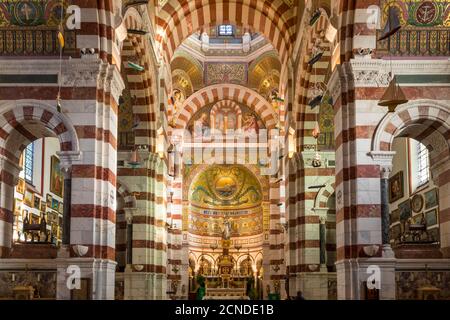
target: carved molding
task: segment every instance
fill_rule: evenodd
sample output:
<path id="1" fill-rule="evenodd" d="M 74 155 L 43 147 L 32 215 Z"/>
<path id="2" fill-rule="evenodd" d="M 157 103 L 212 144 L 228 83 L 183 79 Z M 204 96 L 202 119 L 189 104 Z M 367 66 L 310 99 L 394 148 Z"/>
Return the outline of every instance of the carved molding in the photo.
<path id="1" fill-rule="evenodd" d="M 355 87 L 387 87 L 389 83 L 391 67 L 394 75 L 419 75 L 423 74 L 430 75 L 437 75 L 450 74 L 450 60 L 393 60 L 393 61 L 378 59 L 352 59 L 351 61 L 345 64 L 345 68 L 348 73 L 352 75 Z"/>
<path id="2" fill-rule="evenodd" d="M 383 179 L 388 179 L 390 174 L 392 171 L 393 164 L 392 162 L 394 157 L 396 153 L 395 151 L 371 151 L 368 155 L 374 160 L 375 164 L 379 165 L 380 167 L 380 174 Z"/>

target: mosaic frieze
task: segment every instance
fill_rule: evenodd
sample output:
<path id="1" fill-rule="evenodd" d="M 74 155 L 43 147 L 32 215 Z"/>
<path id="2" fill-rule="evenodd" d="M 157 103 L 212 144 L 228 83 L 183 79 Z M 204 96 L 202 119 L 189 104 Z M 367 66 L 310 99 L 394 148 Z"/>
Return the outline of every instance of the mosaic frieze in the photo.
<path id="1" fill-rule="evenodd" d="M 25 0 L 11 0 L 9 1 L 4 1 L 0 2 L 0 27 L 15 26 L 24 26 L 28 27 L 33 26 L 59 26 L 62 14 L 65 18 L 65 14 L 61 12 L 63 7 L 60 0 L 43 1 L 31 0 L 23 1 Z M 69 3 L 69 1 L 65 1 L 65 8 Z"/>
<path id="2" fill-rule="evenodd" d="M 244 85 L 247 83 L 247 64 L 243 63 L 206 63 L 205 68 L 205 79 L 206 85 L 210 85 L 222 83 L 230 83 Z"/>
<path id="3" fill-rule="evenodd" d="M 396 55 L 416 56 L 435 55 L 448 55 L 450 51 L 450 31 L 448 27 L 450 26 L 450 0 L 427 1 L 415 0 L 398 0 L 396 1 L 383 1 L 382 8 L 382 25 L 385 26 L 388 16 L 389 6 L 395 7 L 398 14 L 402 29 L 388 39 L 378 42 L 378 46 L 377 50 L 382 54 L 390 53 Z M 379 37 L 382 31 L 380 30 L 377 37 Z"/>
<path id="4" fill-rule="evenodd" d="M 69 0 L 64 2 L 64 8 L 61 4 L 61 1 L 54 0 L 46 1 L 28 0 L 26 1 L 16 0 L 0 2 L 0 54 L 5 55 L 52 55 L 59 54 L 59 46 L 57 36 L 57 30 L 62 18 L 65 20 L 68 16 L 66 9 L 70 4 Z M 66 30 L 64 35 L 65 41 L 64 53 L 71 53 L 75 51 L 76 47 L 76 32 L 73 30 Z"/>

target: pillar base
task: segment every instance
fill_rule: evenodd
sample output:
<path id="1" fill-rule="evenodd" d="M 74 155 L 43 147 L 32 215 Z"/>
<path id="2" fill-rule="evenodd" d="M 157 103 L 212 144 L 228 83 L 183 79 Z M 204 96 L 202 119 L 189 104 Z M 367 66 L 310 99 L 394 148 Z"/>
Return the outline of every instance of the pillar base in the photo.
<path id="1" fill-rule="evenodd" d="M 77 282 L 71 281 L 76 278 L 87 279 L 90 284 L 88 292 L 89 292 L 87 299 L 96 300 L 114 300 L 115 276 L 115 270 L 117 263 L 111 260 L 91 258 L 56 258 L 57 276 L 57 300 L 72 300 L 74 287 L 73 289 L 71 285 Z M 60 253 L 64 255 L 65 250 Z"/>
<path id="2" fill-rule="evenodd" d="M 395 258 L 395 254 L 390 244 L 383 244 L 382 247 L 382 257 L 384 258 L 388 258 L 390 259 Z"/>
<path id="3" fill-rule="evenodd" d="M 365 295 L 366 288 L 364 287 L 365 283 L 370 281 L 375 280 L 379 289 L 379 300 L 394 300 L 396 297 L 395 270 L 396 260 L 395 258 L 383 258 L 367 258 L 347 259 L 336 262 L 337 276 L 337 282 L 338 300 L 362 300 L 366 298 Z"/>
<path id="4" fill-rule="evenodd" d="M 124 297 L 125 300 L 165 300 L 168 298 L 166 293 L 167 289 L 167 276 L 162 274 L 149 273 L 143 272 L 125 272 L 124 275 L 125 288 Z"/>

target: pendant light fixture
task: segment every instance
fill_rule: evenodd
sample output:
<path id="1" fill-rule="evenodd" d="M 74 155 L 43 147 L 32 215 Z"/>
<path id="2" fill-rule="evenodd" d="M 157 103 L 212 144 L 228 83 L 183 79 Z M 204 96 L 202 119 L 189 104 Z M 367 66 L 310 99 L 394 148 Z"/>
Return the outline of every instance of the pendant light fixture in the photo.
<path id="1" fill-rule="evenodd" d="M 390 82 L 388 87 L 384 93 L 379 103 L 378 104 L 379 106 L 388 107 L 388 111 L 391 112 L 395 112 L 395 110 L 398 105 L 403 104 L 408 102 L 404 93 L 400 86 L 397 83 L 395 75 Z"/>
<path id="2" fill-rule="evenodd" d="M 142 66 L 138 64 L 131 61 L 128 61 L 128 66 L 134 70 L 141 72 L 145 70 L 146 69 Z"/>
<path id="3" fill-rule="evenodd" d="M 314 45 L 312 49 L 312 56 L 310 60 L 308 62 L 309 65 L 312 66 L 319 61 L 322 57 L 324 53 L 324 52 L 320 47 L 320 39 L 318 39 Z"/>

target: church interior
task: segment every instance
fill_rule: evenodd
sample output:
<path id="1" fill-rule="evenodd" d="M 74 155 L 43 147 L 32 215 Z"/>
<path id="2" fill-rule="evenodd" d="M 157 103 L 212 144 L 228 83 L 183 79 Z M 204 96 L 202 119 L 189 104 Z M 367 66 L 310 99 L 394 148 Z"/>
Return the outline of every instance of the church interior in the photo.
<path id="1" fill-rule="evenodd" d="M 385 0 L 0 0 L 0 300 L 450 300 L 450 0 Z"/>

